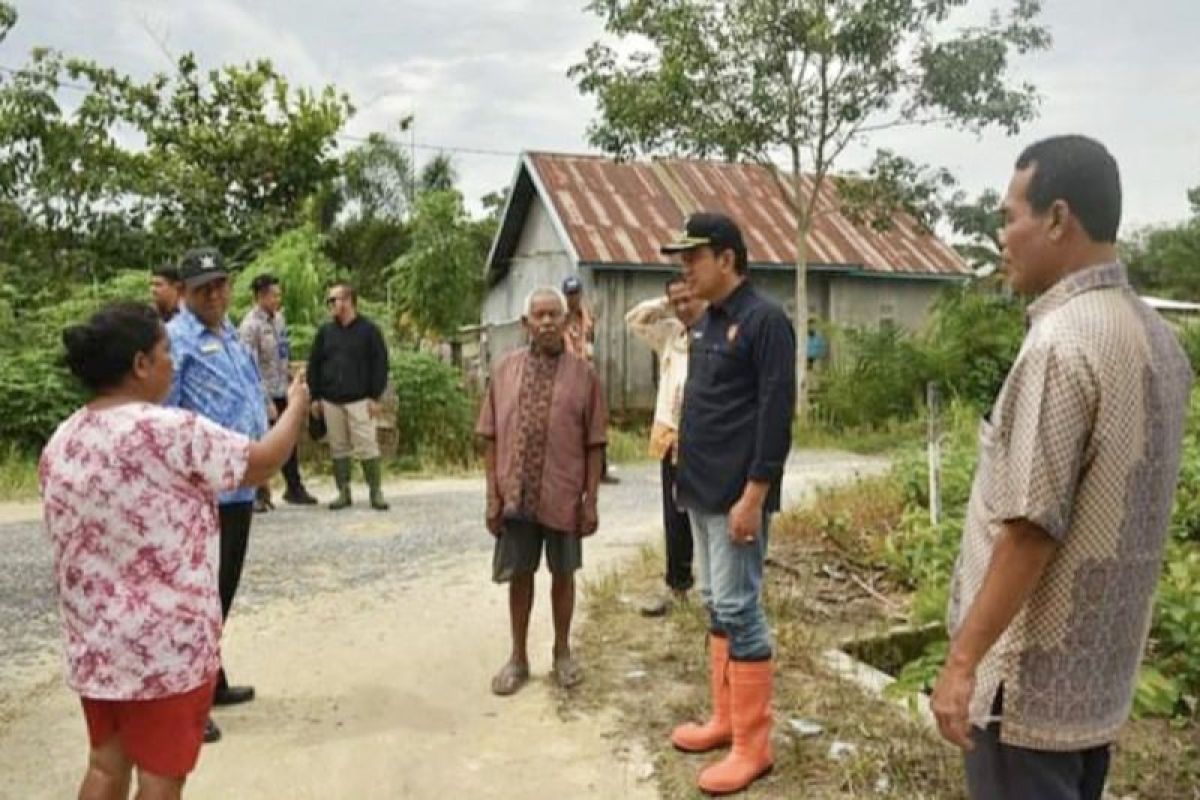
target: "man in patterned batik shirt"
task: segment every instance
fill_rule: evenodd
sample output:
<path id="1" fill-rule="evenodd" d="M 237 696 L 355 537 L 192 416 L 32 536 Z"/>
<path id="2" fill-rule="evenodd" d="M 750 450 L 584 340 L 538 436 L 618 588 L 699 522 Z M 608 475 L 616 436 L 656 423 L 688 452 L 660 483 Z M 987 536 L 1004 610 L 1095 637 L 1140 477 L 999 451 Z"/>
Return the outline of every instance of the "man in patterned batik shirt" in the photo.
<path id="1" fill-rule="evenodd" d="M 595 373 L 586 360 L 565 350 L 563 334 L 567 303 L 557 288 L 536 289 L 527 299 L 523 319 L 531 344 L 507 355 L 494 366 L 475 432 L 486 441 L 485 462 L 487 482 L 486 525 L 495 540 L 493 580 L 508 584 L 512 647 L 511 657 L 492 680 L 492 691 L 499 695 L 512 695 L 529 679 L 529 665 L 526 644 L 534 591 L 534 580 L 543 548 L 552 578 L 551 595 L 555 634 L 552 677 L 565 689 L 580 681 L 582 672 L 572 656 L 569 638 L 575 598 L 574 572 L 582 566 L 582 538 L 592 535 L 598 527 L 597 494 L 605 445 L 606 409 Z"/>
<path id="2" fill-rule="evenodd" d="M 291 353 L 287 327 L 282 306 L 283 296 L 280 281 L 272 274 L 259 274 L 251 283 L 255 304 L 243 319 L 239 328 L 239 336 L 258 368 L 261 379 L 265 408 L 272 425 L 278 420 L 287 406 L 287 393 L 291 382 L 290 363 Z M 300 505 L 315 505 L 318 501 L 308 493 L 301 478 L 297 451 L 294 450 L 282 470 L 286 483 L 285 502 Z M 256 512 L 273 509 L 269 484 L 259 488 L 255 506 Z"/>
<path id="3" fill-rule="evenodd" d="M 1106 780 L 1110 746 L 1129 715 L 1138 665 L 1145 645 L 1178 474 L 1182 434 L 1191 378 L 1188 362 L 1170 329 L 1134 292 L 1114 249 L 1122 205 L 1117 163 L 1099 143 L 1076 135 L 1039 141 L 1020 156 L 1003 205 L 1003 266 L 1016 292 L 1038 296 L 1027 311 L 1027 336 L 988 417 L 981 424 L 979 461 L 967 513 L 962 550 L 951 584 L 949 654 L 931 702 L 942 736 L 965 750 L 969 794 L 978 800 L 1099 800 Z"/>

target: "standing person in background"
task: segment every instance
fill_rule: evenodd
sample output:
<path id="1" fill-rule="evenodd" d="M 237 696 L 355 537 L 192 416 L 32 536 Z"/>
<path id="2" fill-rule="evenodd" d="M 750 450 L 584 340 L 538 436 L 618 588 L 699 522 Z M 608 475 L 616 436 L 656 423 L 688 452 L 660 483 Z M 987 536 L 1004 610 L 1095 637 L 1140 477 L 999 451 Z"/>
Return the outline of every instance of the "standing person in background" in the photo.
<path id="1" fill-rule="evenodd" d="M 254 440 L 261 439 L 269 426 L 257 369 L 227 316 L 232 288 L 220 253 L 212 247 L 187 252 L 181 260 L 180 270 L 185 289 L 185 306 L 167 327 L 176 371 L 166 403 L 198 414 L 219 425 Z M 242 487 L 219 494 L 220 545 L 219 586 L 223 620 L 228 618 L 241 577 L 251 528 L 255 489 Z M 218 672 L 213 705 L 231 705 L 253 700 L 255 693 L 253 686 L 230 686 L 223 666 Z M 216 741 L 221 733 L 210 719 L 205 741 Z"/>
<path id="2" fill-rule="evenodd" d="M 176 266 L 167 263 L 157 267 L 151 271 L 150 289 L 153 304 L 163 323 L 169 323 L 178 312 L 181 305 L 184 289 L 179 270 Z"/>
<path id="3" fill-rule="evenodd" d="M 258 367 L 268 418 L 273 424 L 287 407 L 287 391 L 290 381 L 290 348 L 286 323 L 282 307 L 282 289 L 277 278 L 268 273 L 254 277 L 251 287 L 256 303 L 242 321 L 239 331 L 241 339 Z M 297 455 L 294 450 L 282 470 L 286 481 L 285 502 L 300 505 L 315 505 L 318 501 L 308 493 L 302 482 Z M 270 507 L 270 486 L 266 485 L 259 489 L 259 498 Z"/>
<path id="4" fill-rule="evenodd" d="M 671 740 L 681 751 L 702 752 L 733 743 L 729 755 L 700 772 L 699 787 L 708 793 L 726 794 L 742 790 L 772 767 L 773 648 L 761 597 L 770 515 L 779 510 L 782 478 L 789 450 L 796 389 L 796 334 L 784 310 L 755 290 L 749 281 L 747 253 L 741 231 L 732 219 L 720 213 L 691 214 L 680 239 L 662 247 L 663 254 L 678 254 L 689 290 L 710 304 L 692 339 L 679 440 L 678 503 L 688 510 L 700 556 L 701 590 L 710 613 L 710 685 L 714 711 L 707 724 L 683 724 L 673 731 Z"/>
<path id="5" fill-rule="evenodd" d="M 1082 136 L 1059 136 L 1033 144 L 1019 156 L 1003 203 L 1002 270 L 1016 292 L 1038 297 L 1027 309 L 1027 335 L 990 412 L 979 428 L 979 459 L 950 590 L 948 655 L 930 702 L 942 736 L 964 750 L 968 794 L 977 800 L 1098 800 L 1103 797 L 1112 743 L 1128 718 L 1150 625 L 1153 601 L 1168 537 L 1192 377 L 1189 362 L 1170 326 L 1137 296 L 1116 253 L 1122 198 L 1118 164 L 1100 143 Z"/>
<path id="6" fill-rule="evenodd" d="M 387 385 L 389 364 L 386 343 L 378 327 L 358 312 L 355 292 L 349 284 L 339 283 L 330 287 L 325 300 L 332 319 L 319 329 L 314 340 L 308 364 L 308 378 L 313 398 L 312 413 L 325 420 L 338 496 L 329 506 L 331 510 L 343 510 L 351 505 L 351 457 L 359 459 L 369 489 L 370 505 L 374 510 L 387 511 L 389 506 L 383 497 L 380 452 L 377 437 L 377 420 L 381 411 L 380 399 Z"/>
<path id="7" fill-rule="evenodd" d="M 569 276 L 563 280 L 561 290 L 567 302 L 567 312 L 564 323 L 565 344 L 567 352 L 592 363 L 594 355 L 595 321 L 591 310 L 584 301 L 582 281 L 577 277 Z"/>
<path id="8" fill-rule="evenodd" d="M 651 348 L 659 357 L 659 380 L 656 405 L 649 445 L 649 454 L 660 462 L 666 557 L 665 581 L 669 591 L 645 601 L 640 610 L 644 616 L 662 616 L 673 602 L 683 602 L 694 581 L 692 568 L 693 544 L 691 525 L 686 511 L 680 509 L 676 502 L 677 442 L 689 352 L 690 330 L 705 312 L 705 303 L 695 298 L 682 276 L 676 275 L 666 281 L 666 296 L 644 301 L 629 311 L 625 318 L 628 329 Z"/>
<path id="9" fill-rule="evenodd" d="M 596 321 L 593 311 L 585 301 L 582 281 L 574 275 L 565 278 L 561 285 L 561 291 L 567 302 L 567 312 L 564 324 L 564 341 L 566 351 L 594 365 L 594 348 Z M 602 482 L 613 484 L 620 482 L 612 473 L 616 470 L 610 469 L 605 451 L 602 469 Z"/>
<path id="10" fill-rule="evenodd" d="M 64 639 L 67 684 L 81 695 L 91 750 L 79 798 L 127 798 L 135 767 L 138 779 L 137 797 L 146 800 L 176 800 L 198 758 L 218 668 L 222 613 L 215 566 L 220 537 L 216 494 L 265 481 L 288 456 L 304 421 L 308 395 L 301 377 L 289 388 L 295 407 L 261 443 L 219 426 L 197 414 L 159 405 L 173 386 L 172 355 L 158 312 L 139 304 L 115 304 L 63 332 L 67 365 L 91 395 L 87 404 L 59 426 L 42 453 L 39 472 L 46 530 L 54 550 L 54 573 Z"/>

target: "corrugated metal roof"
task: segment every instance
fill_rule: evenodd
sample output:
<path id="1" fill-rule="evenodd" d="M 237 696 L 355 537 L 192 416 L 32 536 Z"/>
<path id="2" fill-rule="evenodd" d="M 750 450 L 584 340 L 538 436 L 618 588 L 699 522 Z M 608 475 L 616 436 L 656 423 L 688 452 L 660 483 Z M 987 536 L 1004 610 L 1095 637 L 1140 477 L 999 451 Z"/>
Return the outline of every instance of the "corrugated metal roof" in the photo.
<path id="1" fill-rule="evenodd" d="M 534 152 L 524 157 L 583 264 L 654 265 L 672 263 L 658 252 L 660 244 L 676 236 L 687 214 L 697 210 L 723 210 L 735 219 L 743 229 L 751 263 L 789 266 L 794 263 L 794 215 L 769 170 L 759 165 L 687 160 L 658 160 L 650 162 L 616 162 L 604 157 Z M 907 214 L 897 217 L 887 232 L 853 224 L 838 211 L 836 189 L 831 181 L 825 184 L 808 244 L 808 263 L 892 273 L 971 275 L 970 268 L 951 247 L 924 231 Z M 811 177 L 805 176 L 806 185 L 811 190 Z"/>

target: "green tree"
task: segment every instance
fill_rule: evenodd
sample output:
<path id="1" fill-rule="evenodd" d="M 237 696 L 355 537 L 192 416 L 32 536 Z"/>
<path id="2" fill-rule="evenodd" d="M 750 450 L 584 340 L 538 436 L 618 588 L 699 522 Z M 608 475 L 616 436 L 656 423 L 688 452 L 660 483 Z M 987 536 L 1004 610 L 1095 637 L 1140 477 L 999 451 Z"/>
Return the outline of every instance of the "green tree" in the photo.
<path id="1" fill-rule="evenodd" d="M 336 273 L 335 265 L 324 252 L 322 237 L 313 223 L 309 222 L 297 228 L 284 232 L 258 254 L 256 258 L 242 270 L 235 280 L 232 313 L 238 320 L 248 311 L 253 303 L 251 284 L 254 278 L 262 274 L 271 274 L 280 280 L 283 291 L 284 310 L 288 323 L 294 357 L 302 358 L 307 356 L 317 327 L 328 318 L 324 305 L 325 289 L 334 280 Z"/>
<path id="2" fill-rule="evenodd" d="M 347 153 L 342 162 L 342 199 L 353 216 L 360 218 L 385 219 L 402 222 L 409 212 L 413 197 L 413 165 L 403 145 L 375 131 L 364 142 Z"/>
<path id="3" fill-rule="evenodd" d="M 777 177 L 781 193 L 796 215 L 796 329 L 807 329 L 806 243 L 818 197 L 839 157 L 851 143 L 879 130 L 904 125 L 942 125 L 972 131 L 998 125 L 1012 134 L 1035 115 L 1037 96 L 1031 84 L 1013 84 L 1008 68 L 1011 55 L 1048 47 L 1049 35 L 1036 23 L 1040 0 L 1012 0 L 1005 15 L 996 12 L 985 24 L 950 30 L 950 15 L 967 0 L 683 0 L 653 4 L 642 0 L 591 0 L 587 8 L 602 18 L 608 35 L 637 44 L 637 49 L 624 55 L 601 41 L 590 46 L 583 61 L 569 70 L 582 92 L 596 96 L 600 116 L 588 129 L 591 143 L 619 157 L 662 152 L 756 162 L 770 168 Z M 798 370 L 802 381 L 798 401 L 804 403 L 803 351 L 800 347 Z M 802 176 L 805 171 L 814 178 L 806 185 Z M 787 169 L 775 168 L 780 155 Z"/>
<path id="4" fill-rule="evenodd" d="M 977 269 L 985 266 L 998 267 L 1001 260 L 1001 248 L 999 232 L 1002 225 L 1000 209 L 1001 199 L 997 190 L 990 189 L 983 191 L 975 200 L 968 200 L 965 194 L 957 193 L 946 209 L 946 218 L 955 234 L 964 240 L 955 246 L 960 255 Z"/>
<path id="5" fill-rule="evenodd" d="M 457 171 L 450 156 L 443 153 L 440 153 L 428 161 L 422 169 L 419 182 L 418 191 L 423 192 L 430 192 L 449 191 L 454 189 L 458 178 Z"/>
<path id="6" fill-rule="evenodd" d="M 386 280 L 385 271 L 408 247 L 409 237 L 407 222 L 413 199 L 413 165 L 404 146 L 380 133 L 371 133 L 365 142 L 348 152 L 342 162 L 342 176 L 334 186 L 331 200 L 332 208 L 324 214 L 330 218 L 325 249 L 342 271 L 352 276 L 365 295 L 381 299 Z"/>
<path id="7" fill-rule="evenodd" d="M 1144 229 L 1134 233 L 1132 237 L 1121 244 L 1122 257 L 1128 266 L 1131 282 L 1142 292 L 1187 301 L 1200 301 L 1200 186 L 1188 192 L 1191 209 L 1191 218 L 1178 224 Z"/>
<path id="8" fill-rule="evenodd" d="M 477 320 L 481 289 L 483 257 L 477 227 L 467 216 L 460 193 L 452 190 L 424 192 L 417 199 L 411 223 L 411 246 L 390 268 L 392 289 L 397 308 L 419 335 L 450 336 L 462 325 Z"/>
<path id="9" fill-rule="evenodd" d="M 351 111 L 348 100 L 329 87 L 317 92 L 293 89 L 268 61 L 203 71 L 191 54 L 181 56 L 173 72 L 138 81 L 94 62 L 42 48 L 34 50 L 24 68 L 0 80 L 0 226 L 0 263 L 11 264 L 27 289 L 57 283 L 98 279 L 124 266 L 146 266 L 175 256 L 187 247 L 203 243 L 217 246 L 236 264 L 245 262 L 280 233 L 296 224 L 305 199 L 333 178 L 339 166 L 333 152 L 336 134 Z M 0 37 L 16 21 L 10 5 L 0 6 Z"/>

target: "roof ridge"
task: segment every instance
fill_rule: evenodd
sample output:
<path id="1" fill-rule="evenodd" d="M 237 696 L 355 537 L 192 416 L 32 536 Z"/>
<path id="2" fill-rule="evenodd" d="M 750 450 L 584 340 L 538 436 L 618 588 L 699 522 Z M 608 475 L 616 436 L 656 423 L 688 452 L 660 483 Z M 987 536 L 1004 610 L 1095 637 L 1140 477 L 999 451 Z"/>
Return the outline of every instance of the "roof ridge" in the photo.
<path id="1" fill-rule="evenodd" d="M 673 235 L 679 219 L 700 208 L 723 208 L 739 220 L 743 228 L 752 262 L 787 265 L 795 257 L 794 212 L 780 191 L 776 176 L 792 173 L 760 163 L 668 157 L 619 161 L 603 154 L 574 154 L 532 150 L 522 153 L 522 161 L 537 177 L 535 183 L 575 258 L 584 263 L 667 264 L 658 251 L 658 243 Z M 909 215 L 898 215 L 893 226 L 883 231 L 855 223 L 833 206 L 816 216 L 807 240 L 809 263 L 844 266 L 879 273 L 919 273 L 948 276 L 965 276 L 971 272 L 960 256 L 934 233 L 922 233 Z M 832 180 L 823 188 L 822 199 L 838 190 Z M 804 173 L 806 183 L 812 181 L 812 174 Z"/>

